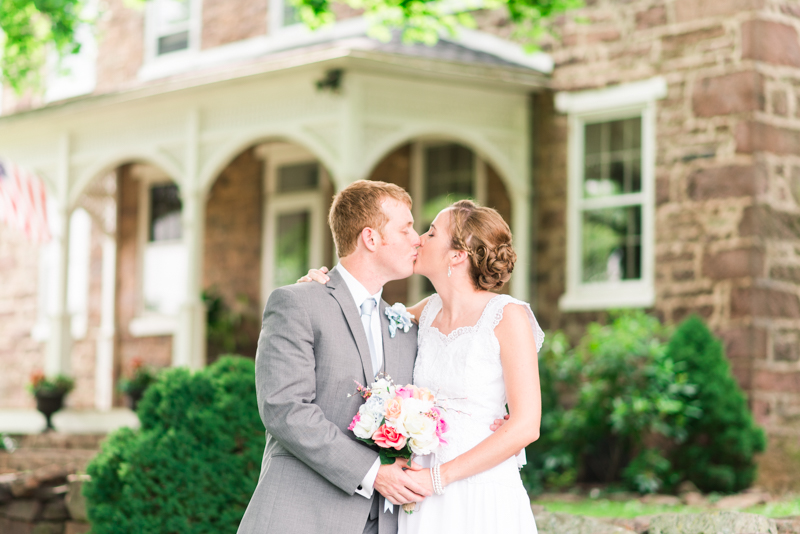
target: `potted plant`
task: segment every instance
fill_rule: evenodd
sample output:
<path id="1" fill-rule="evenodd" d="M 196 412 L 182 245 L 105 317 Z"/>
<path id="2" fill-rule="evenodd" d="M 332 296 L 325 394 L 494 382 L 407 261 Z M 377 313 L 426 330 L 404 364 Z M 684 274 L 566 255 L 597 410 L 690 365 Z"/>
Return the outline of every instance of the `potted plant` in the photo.
<path id="1" fill-rule="evenodd" d="M 29 389 L 35 397 L 37 402 L 37 410 L 41 412 L 46 418 L 46 425 L 44 432 L 54 430 L 51 419 L 52 415 L 63 407 L 64 398 L 74 387 L 74 380 L 64 375 L 60 374 L 49 378 L 40 370 L 36 370 L 32 373 Z"/>
<path id="2" fill-rule="evenodd" d="M 118 389 L 130 399 L 131 410 L 136 411 L 138 403 L 146 390 L 156 379 L 156 372 L 148 366 L 144 365 L 143 361 L 139 358 L 134 358 L 132 362 L 133 370 L 133 375 L 129 378 L 122 378 L 119 383 Z"/>

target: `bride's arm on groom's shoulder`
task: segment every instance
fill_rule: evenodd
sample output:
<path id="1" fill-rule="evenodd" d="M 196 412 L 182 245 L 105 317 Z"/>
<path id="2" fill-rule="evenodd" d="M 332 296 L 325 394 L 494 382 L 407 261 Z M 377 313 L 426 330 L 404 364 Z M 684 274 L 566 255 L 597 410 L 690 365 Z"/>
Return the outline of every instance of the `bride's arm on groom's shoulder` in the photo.
<path id="1" fill-rule="evenodd" d="M 413 322 L 418 325 L 419 323 L 420 316 L 424 308 L 428 301 L 429 301 L 430 297 L 426 297 L 416 304 L 405 309 L 413 316 Z"/>
<path id="2" fill-rule="evenodd" d="M 495 334 L 500 344 L 504 380 L 510 417 L 494 433 L 469 451 L 442 465 L 440 470 L 443 486 L 490 469 L 519 453 L 522 449 L 539 438 L 541 415 L 541 398 L 536 344 L 527 312 L 521 305 L 509 304 L 505 306 L 503 319 L 495 329 Z M 430 484 L 428 469 L 411 475 L 417 482 Z"/>

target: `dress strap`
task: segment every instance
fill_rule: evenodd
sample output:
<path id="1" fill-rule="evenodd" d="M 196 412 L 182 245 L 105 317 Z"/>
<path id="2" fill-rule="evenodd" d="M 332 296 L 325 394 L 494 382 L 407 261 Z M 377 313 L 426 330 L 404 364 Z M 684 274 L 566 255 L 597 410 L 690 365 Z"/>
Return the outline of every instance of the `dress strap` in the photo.
<path id="1" fill-rule="evenodd" d="M 419 323 L 419 327 L 429 327 L 432 322 L 441 308 L 442 302 L 438 294 L 433 294 L 428 300 L 420 315 Z"/>
<path id="2" fill-rule="evenodd" d="M 489 302 L 486 308 L 492 308 L 486 310 L 481 320 L 485 320 L 489 329 L 494 330 L 503 318 L 503 313 L 506 305 L 510 303 L 521 305 L 525 308 L 534 336 L 537 352 L 540 351 L 545 337 L 545 334 L 539 325 L 528 303 L 507 295 L 498 295 Z"/>

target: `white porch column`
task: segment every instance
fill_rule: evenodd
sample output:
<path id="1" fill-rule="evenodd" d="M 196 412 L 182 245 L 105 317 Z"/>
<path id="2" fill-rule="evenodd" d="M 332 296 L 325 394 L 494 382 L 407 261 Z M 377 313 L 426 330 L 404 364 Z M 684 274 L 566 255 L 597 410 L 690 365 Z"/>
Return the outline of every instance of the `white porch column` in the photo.
<path id="1" fill-rule="evenodd" d="M 58 163 L 56 181 L 56 208 L 54 212 L 54 230 L 53 234 L 55 279 L 53 284 L 54 304 L 49 321 L 50 327 L 46 350 L 45 369 L 46 375 L 64 374 L 69 375 L 71 371 L 71 318 L 68 311 L 67 296 L 70 230 L 69 183 L 70 148 L 68 134 L 64 134 L 58 144 Z"/>
<path id="2" fill-rule="evenodd" d="M 101 312 L 100 326 L 96 343 L 95 392 L 95 405 L 98 410 L 106 411 L 112 409 L 113 393 L 114 350 L 115 332 L 115 301 L 116 279 L 116 242 L 114 236 L 102 235 Z"/>
<path id="3" fill-rule="evenodd" d="M 190 112 L 187 123 L 185 175 L 181 187 L 182 211 L 182 232 L 186 258 L 186 274 L 183 299 L 179 312 L 177 329 L 173 342 L 173 366 L 186 366 L 192 369 L 200 369 L 206 365 L 206 310 L 201 298 L 202 285 L 203 247 L 205 216 L 205 195 L 199 182 L 198 164 L 199 110 L 195 109 Z"/>
<path id="4" fill-rule="evenodd" d="M 512 215 L 511 228 L 517 260 L 514 269 L 514 275 L 511 280 L 510 290 L 511 296 L 527 302 L 532 298 L 529 293 L 530 261 L 530 226 L 531 222 L 530 211 L 530 193 L 527 188 L 523 190 L 511 190 L 511 203 Z"/>

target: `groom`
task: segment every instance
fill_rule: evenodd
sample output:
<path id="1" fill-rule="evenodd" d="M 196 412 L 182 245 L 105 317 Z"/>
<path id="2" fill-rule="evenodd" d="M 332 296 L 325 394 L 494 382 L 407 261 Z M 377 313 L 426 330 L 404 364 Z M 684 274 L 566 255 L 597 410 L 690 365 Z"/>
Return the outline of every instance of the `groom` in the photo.
<path id="1" fill-rule="evenodd" d="M 385 310 L 388 304 L 381 299 L 383 284 L 411 276 L 419 238 L 413 227 L 410 195 L 396 185 L 375 181 L 357 181 L 336 195 L 328 217 L 340 261 L 326 285 L 306 282 L 273 290 L 264 312 L 256 360 L 257 401 L 267 440 L 259 482 L 239 527 L 239 534 L 275 534 L 287 532 L 360 534 L 365 533 L 396 534 L 398 512 L 383 514 L 384 498 L 395 504 L 421 501 L 431 493 L 409 479 L 399 464 L 381 465 L 377 452 L 358 440 L 348 428 L 363 399 L 355 393 L 355 381 L 368 385 L 378 373 L 386 373 L 398 384 L 411 383 L 417 344 L 416 326 L 406 333 L 399 329 L 392 339 Z"/>

